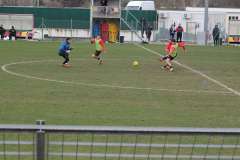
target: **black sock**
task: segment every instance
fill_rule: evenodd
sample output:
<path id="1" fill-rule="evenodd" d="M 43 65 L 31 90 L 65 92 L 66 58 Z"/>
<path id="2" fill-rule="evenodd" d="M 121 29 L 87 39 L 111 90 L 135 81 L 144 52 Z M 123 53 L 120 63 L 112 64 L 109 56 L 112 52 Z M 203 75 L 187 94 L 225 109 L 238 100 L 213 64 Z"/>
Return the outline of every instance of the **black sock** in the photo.
<path id="1" fill-rule="evenodd" d="M 63 63 L 63 64 L 67 64 L 69 61 L 70 60 L 66 59 L 65 60 Z"/>

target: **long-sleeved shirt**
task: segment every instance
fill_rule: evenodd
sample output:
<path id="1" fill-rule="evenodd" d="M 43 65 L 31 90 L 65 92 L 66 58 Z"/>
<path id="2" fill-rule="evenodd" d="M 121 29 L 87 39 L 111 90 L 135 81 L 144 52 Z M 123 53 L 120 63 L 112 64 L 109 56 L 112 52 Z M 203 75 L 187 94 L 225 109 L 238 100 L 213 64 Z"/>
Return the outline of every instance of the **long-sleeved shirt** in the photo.
<path id="1" fill-rule="evenodd" d="M 64 53 L 68 50 L 72 49 L 71 48 L 70 45 L 71 44 L 66 41 L 65 41 L 63 42 L 62 42 L 59 48 L 59 52 Z"/>

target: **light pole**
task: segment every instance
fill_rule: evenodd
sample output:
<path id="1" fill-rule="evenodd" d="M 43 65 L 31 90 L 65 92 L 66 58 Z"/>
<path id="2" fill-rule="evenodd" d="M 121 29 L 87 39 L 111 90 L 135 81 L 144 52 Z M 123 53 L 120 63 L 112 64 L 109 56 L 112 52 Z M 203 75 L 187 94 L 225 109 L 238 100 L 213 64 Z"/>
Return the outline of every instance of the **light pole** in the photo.
<path id="1" fill-rule="evenodd" d="M 93 9 L 94 5 L 94 0 L 91 0 L 90 3 L 90 24 L 89 37 L 91 38 L 93 35 L 93 15 L 94 9 L 93 11 L 94 7 Z"/>
<path id="2" fill-rule="evenodd" d="M 207 0 L 205 0 L 205 7 L 204 22 L 204 26 L 205 40 L 205 45 L 209 44 L 208 43 L 208 31 L 209 33 L 208 28 L 208 7 L 209 1 Z"/>

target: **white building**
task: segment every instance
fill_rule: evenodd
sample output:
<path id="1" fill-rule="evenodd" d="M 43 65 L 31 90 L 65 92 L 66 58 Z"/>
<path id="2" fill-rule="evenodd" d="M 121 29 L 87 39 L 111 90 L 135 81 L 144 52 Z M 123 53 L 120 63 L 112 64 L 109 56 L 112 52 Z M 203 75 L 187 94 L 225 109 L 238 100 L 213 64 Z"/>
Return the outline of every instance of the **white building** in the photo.
<path id="1" fill-rule="evenodd" d="M 185 11 L 158 10 L 159 18 L 158 26 L 159 28 L 157 35 L 156 34 L 156 39 L 168 39 L 169 37 L 169 33 L 168 31 L 171 25 L 174 24 L 177 26 L 180 23 L 183 27 L 185 31 L 184 35 L 183 37 L 185 41 L 190 41 L 202 44 L 204 43 L 204 8 L 199 8 L 187 7 Z M 221 35 L 223 39 L 224 38 L 228 35 L 239 35 L 240 37 L 240 9 L 224 8 L 209 8 L 209 25 L 208 23 L 209 38 L 210 42 L 212 39 L 211 33 L 215 25 L 218 25 L 221 31 Z"/>

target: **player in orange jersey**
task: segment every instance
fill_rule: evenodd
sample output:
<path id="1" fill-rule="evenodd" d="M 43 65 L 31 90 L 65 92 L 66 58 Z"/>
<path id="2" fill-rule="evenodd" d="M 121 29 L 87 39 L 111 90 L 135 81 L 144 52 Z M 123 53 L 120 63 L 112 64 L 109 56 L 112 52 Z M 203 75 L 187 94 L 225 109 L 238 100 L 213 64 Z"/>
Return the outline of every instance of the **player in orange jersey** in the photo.
<path id="1" fill-rule="evenodd" d="M 177 51 L 178 47 L 181 47 L 184 51 L 184 53 L 186 49 L 185 47 L 185 43 L 183 42 L 176 43 L 174 39 L 173 39 L 169 41 L 166 45 L 165 49 L 166 55 L 160 58 L 161 63 L 162 62 L 164 61 L 166 64 L 162 67 L 170 71 L 174 71 L 173 70 L 172 60 L 176 58 L 178 54 L 177 55 Z"/>
<path id="2" fill-rule="evenodd" d="M 104 42 L 101 38 L 102 37 L 98 36 L 94 39 L 91 39 L 91 43 L 93 44 L 93 43 L 95 44 L 95 48 L 96 50 L 94 54 L 93 53 L 92 57 L 98 60 L 98 64 L 103 64 L 103 60 L 101 54 L 101 53 L 106 51 L 106 48 Z"/>

